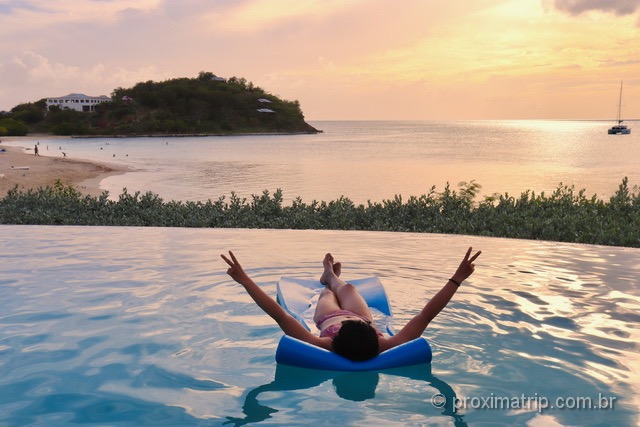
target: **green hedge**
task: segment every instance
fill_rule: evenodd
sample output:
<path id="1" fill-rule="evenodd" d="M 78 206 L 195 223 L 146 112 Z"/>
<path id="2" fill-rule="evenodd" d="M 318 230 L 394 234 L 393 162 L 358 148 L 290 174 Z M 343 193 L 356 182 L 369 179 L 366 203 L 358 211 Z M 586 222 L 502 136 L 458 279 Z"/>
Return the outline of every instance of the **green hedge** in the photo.
<path id="1" fill-rule="evenodd" d="M 636 186 L 633 193 L 628 189 L 628 179 L 624 178 L 617 191 L 608 201 L 586 196 L 584 191 L 561 185 L 549 195 L 526 192 L 515 198 L 507 194 L 476 200 L 480 185 L 474 182 L 461 184 L 456 191 L 448 185 L 439 193 L 433 186 L 428 194 L 409 197 L 405 202 L 400 195 L 388 200 L 357 205 L 345 196 L 333 201 L 304 203 L 299 197 L 285 206 L 281 189 L 272 194 L 267 191 L 249 198 L 240 198 L 236 194 L 213 201 L 201 202 L 166 201 L 151 192 L 130 194 L 125 188 L 117 201 L 109 200 L 107 191 L 98 197 L 87 196 L 58 182 L 52 187 L 26 191 L 10 190 L 0 202 L 0 224 L 187 227 L 321 229 L 446 233 L 636 247 L 640 247 L 640 194 Z"/>

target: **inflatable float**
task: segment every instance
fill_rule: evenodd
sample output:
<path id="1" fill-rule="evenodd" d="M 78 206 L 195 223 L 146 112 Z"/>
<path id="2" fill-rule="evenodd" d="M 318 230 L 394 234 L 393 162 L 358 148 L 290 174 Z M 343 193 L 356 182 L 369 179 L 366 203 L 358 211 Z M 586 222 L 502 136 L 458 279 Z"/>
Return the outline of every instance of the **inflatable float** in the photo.
<path id="1" fill-rule="evenodd" d="M 276 362 L 280 364 L 304 368 L 343 371 L 363 371 L 387 369 L 432 362 L 432 352 L 428 341 L 421 337 L 386 351 L 367 361 L 356 362 L 324 349 L 285 335 L 280 340 L 275 354 Z M 311 332 L 318 333 L 313 320 L 315 305 L 320 292 L 324 287 L 320 282 L 289 277 L 282 277 L 277 285 L 277 300 L 282 307 Z M 394 335 L 391 308 L 383 286 L 377 276 L 350 281 L 358 290 L 370 307 L 374 318 L 374 324 L 378 330 L 389 335 Z"/>

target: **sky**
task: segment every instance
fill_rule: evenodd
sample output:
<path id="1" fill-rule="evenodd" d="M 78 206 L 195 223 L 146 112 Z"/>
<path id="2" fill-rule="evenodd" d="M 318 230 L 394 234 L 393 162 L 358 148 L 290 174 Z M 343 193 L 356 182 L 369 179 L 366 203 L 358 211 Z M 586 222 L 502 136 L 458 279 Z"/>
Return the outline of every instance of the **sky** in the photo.
<path id="1" fill-rule="evenodd" d="M 108 95 L 117 87 L 127 88 L 144 81 L 197 76 L 202 70 L 224 77 L 242 77 L 277 97 L 300 102 L 306 120 L 386 120 L 615 119 L 620 85 L 624 81 L 623 117 L 640 119 L 640 0 L 164 0 L 0 0 L 0 111 L 7 111 L 19 104 L 78 92 L 91 96 Z"/>

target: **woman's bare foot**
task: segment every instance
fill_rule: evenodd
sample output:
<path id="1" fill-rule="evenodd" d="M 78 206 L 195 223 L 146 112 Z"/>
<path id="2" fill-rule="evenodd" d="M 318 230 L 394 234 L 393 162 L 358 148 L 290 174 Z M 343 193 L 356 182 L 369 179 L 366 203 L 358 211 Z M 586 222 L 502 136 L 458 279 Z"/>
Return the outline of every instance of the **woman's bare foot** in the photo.
<path id="1" fill-rule="evenodd" d="M 333 258 L 331 254 L 328 252 L 323 260 L 323 264 L 324 270 L 320 278 L 320 283 L 324 285 L 328 285 L 331 275 L 337 275 L 334 270 L 335 266 Z"/>
<path id="2" fill-rule="evenodd" d="M 333 266 L 333 270 L 335 274 L 335 275 L 339 277 L 341 274 L 341 267 L 342 267 L 340 262 L 335 262 Z"/>

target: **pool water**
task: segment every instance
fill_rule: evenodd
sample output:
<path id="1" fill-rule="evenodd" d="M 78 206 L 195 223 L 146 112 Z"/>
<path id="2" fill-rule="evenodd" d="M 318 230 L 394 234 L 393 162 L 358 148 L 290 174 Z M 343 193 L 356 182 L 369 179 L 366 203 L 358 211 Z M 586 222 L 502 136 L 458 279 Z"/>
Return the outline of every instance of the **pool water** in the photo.
<path id="1" fill-rule="evenodd" d="M 568 425 L 638 425 L 640 397 L 640 305 L 638 249 L 429 234 L 328 231 L 179 229 L 156 228 L 0 226 L 0 425 L 169 425 L 173 426 L 226 425 L 514 425 L 545 426 Z M 416 314 L 454 271 L 468 246 L 483 250 L 474 273 L 425 333 L 435 352 L 432 364 L 379 372 L 357 373 L 325 372 L 276 366 L 273 355 L 282 332 L 227 275 L 220 253 L 232 248 L 252 278 L 273 296 L 280 276 L 319 277 L 323 254 L 329 251 L 344 264 L 343 278 L 381 277 L 394 310 L 396 329 Z M 576 407 L 592 398 L 592 410 Z"/>

